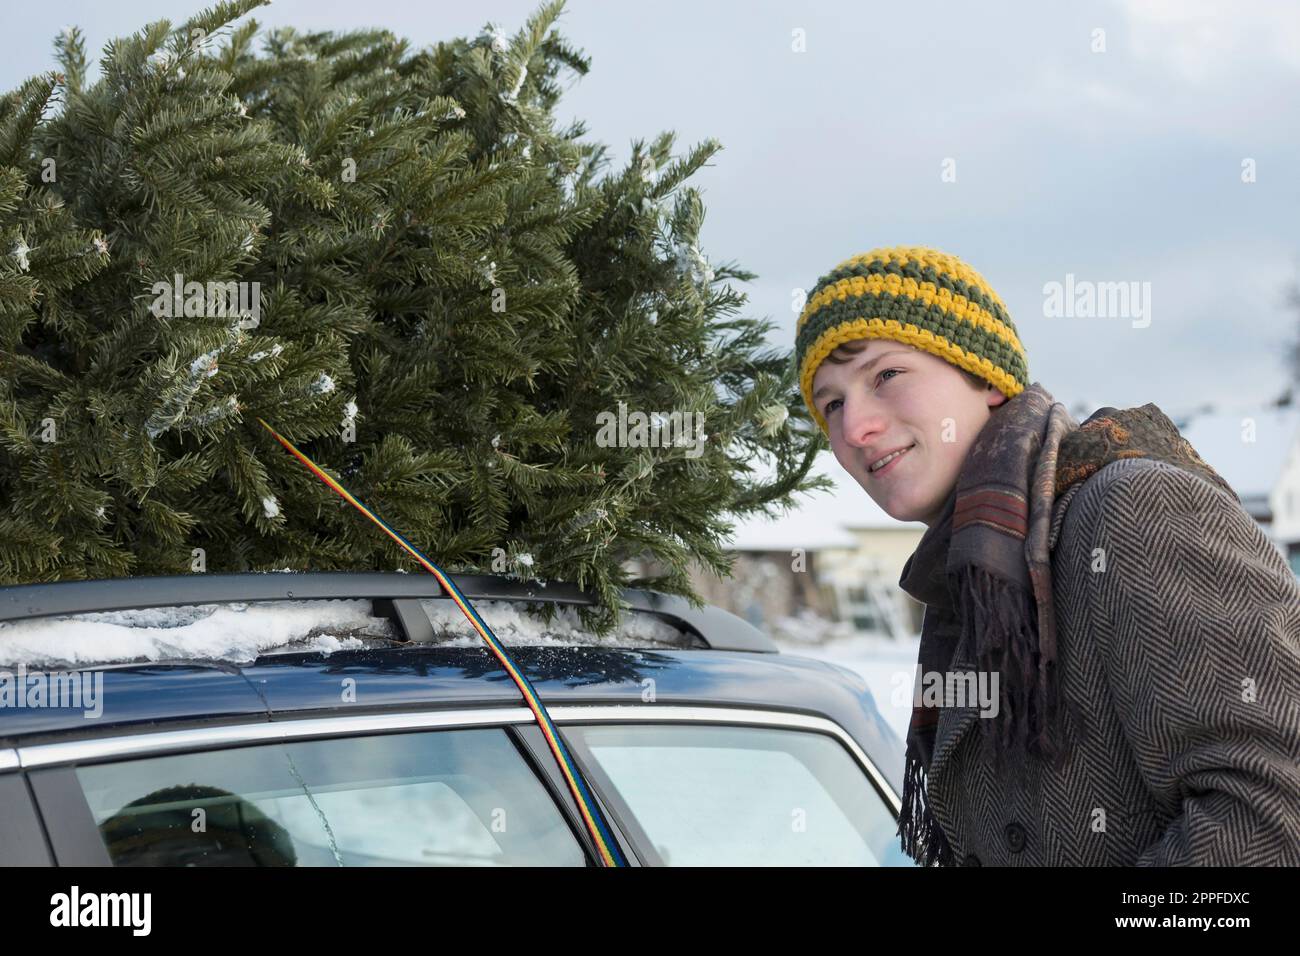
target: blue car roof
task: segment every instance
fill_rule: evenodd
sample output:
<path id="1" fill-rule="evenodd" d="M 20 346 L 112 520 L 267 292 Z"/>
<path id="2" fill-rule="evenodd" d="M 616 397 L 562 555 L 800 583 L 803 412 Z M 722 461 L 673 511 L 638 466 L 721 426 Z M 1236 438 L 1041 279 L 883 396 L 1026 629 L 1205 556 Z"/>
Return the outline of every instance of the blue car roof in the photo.
<path id="1" fill-rule="evenodd" d="M 523 705 L 519 690 L 487 647 L 438 644 L 421 600 L 451 598 L 434 576 L 381 572 L 246 572 L 53 582 L 0 588 L 0 624 L 118 609 L 185 606 L 209 603 L 364 598 L 394 624 L 404 643 L 332 651 L 265 654 L 249 665 L 204 659 L 82 665 L 76 670 L 103 675 L 101 715 L 86 717 L 84 708 L 0 707 L 0 748 L 200 724 L 405 709 Z M 830 718 L 853 737 L 899 794 L 902 790 L 903 744 L 878 712 L 862 676 L 834 664 L 780 652 L 768 636 L 736 616 L 714 606 L 693 607 L 683 597 L 622 588 L 622 598 L 630 613 L 649 614 L 671 623 L 690 639 L 683 648 L 507 643 L 508 650 L 547 705 L 646 704 L 647 681 L 653 681 L 655 703 L 777 709 Z M 558 605 L 593 604 L 593 596 L 569 584 L 553 581 L 541 586 L 493 575 L 450 575 L 450 579 L 467 600 L 542 601 Z M 344 680 L 355 680 L 355 702 L 344 703 Z"/>
<path id="2" fill-rule="evenodd" d="M 101 715 L 87 718 L 83 708 L 0 708 L 0 747 L 164 729 L 190 725 L 348 713 L 352 715 L 398 709 L 497 707 L 524 703 L 517 687 L 487 648 L 411 644 L 389 648 L 274 655 L 243 665 L 209 661 L 118 664 L 78 669 L 103 674 Z M 645 706 L 646 687 L 653 686 L 655 703 L 777 709 L 830 718 L 855 738 L 895 790 L 902 792 L 903 753 L 901 741 L 877 711 L 864 680 L 852 671 L 826 662 L 790 654 L 696 649 L 651 650 L 586 646 L 514 646 L 509 650 L 546 705 L 629 704 Z M 355 702 L 343 703 L 344 681 L 354 680 Z"/>

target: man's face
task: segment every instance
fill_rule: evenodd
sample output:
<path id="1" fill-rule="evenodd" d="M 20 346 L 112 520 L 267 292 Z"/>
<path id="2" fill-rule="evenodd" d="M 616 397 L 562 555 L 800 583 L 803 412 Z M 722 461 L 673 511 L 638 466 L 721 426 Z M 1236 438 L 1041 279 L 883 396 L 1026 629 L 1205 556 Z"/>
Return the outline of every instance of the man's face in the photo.
<path id="1" fill-rule="evenodd" d="M 886 513 L 898 520 L 934 523 L 954 488 L 968 451 L 994 408 L 1007 400 L 997 389 L 975 389 L 957 368 L 936 356 L 892 340 L 873 339 L 844 365 L 825 361 L 819 367 L 813 382 L 814 403 L 827 421 L 833 453 L 841 465 Z M 869 467 L 890 453 L 901 448 L 910 449 L 874 473 Z"/>

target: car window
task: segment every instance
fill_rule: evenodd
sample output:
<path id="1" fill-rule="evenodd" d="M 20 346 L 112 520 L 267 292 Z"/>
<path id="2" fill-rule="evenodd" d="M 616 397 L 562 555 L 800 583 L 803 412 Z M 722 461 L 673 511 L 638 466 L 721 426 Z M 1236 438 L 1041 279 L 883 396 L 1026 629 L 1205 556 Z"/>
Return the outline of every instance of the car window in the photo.
<path id="1" fill-rule="evenodd" d="M 901 852 L 894 815 L 856 760 L 839 742 L 826 734 L 778 728 L 692 724 L 632 724 L 610 726 L 572 725 L 564 731 L 614 789 L 665 865 L 786 865 L 913 866 L 913 861 Z"/>
<path id="2" fill-rule="evenodd" d="M 76 773 L 114 865 L 232 865 L 347 866 L 392 865 L 456 866 L 585 865 L 585 855 L 554 803 L 502 728 L 476 728 L 259 745 L 78 767 Z"/>

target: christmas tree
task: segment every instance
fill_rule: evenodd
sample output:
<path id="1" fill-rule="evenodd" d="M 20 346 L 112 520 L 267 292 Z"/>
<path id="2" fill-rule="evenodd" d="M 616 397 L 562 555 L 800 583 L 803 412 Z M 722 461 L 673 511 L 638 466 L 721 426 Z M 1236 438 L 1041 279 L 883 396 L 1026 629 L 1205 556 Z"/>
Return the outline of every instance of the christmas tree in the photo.
<path id="1" fill-rule="evenodd" d="M 672 133 L 635 143 L 628 167 L 617 171 L 580 122 L 559 130 L 553 115 L 562 70 L 585 76 L 590 62 L 551 29 L 563 3 L 545 3 L 512 38 L 489 24 L 481 35 L 418 49 L 382 30 L 336 33 L 263 30 L 247 15 L 259 2 L 240 0 L 213 7 L 178 27 L 164 20 L 105 47 L 98 79 L 90 81 L 82 35 L 71 28 L 54 42 L 59 71 L 29 80 L 0 106 L 0 583 L 268 569 L 425 571 L 285 451 L 257 421 L 264 418 L 447 571 L 573 582 L 599 596 L 598 630 L 617 623 L 618 588 L 638 585 L 698 600 L 688 581 L 692 561 L 726 576 L 731 560 L 720 543 L 745 514 L 777 515 L 796 494 L 828 487 L 807 473 L 826 441 L 804 411 L 786 353 L 763 349 L 770 322 L 735 316 L 747 298 L 730 284 L 756 278 L 733 264 L 710 264 L 698 247 L 704 204 L 687 181 L 721 146 L 712 140 L 674 157 Z M 668 570 L 649 579 L 629 575 L 631 557 Z"/>

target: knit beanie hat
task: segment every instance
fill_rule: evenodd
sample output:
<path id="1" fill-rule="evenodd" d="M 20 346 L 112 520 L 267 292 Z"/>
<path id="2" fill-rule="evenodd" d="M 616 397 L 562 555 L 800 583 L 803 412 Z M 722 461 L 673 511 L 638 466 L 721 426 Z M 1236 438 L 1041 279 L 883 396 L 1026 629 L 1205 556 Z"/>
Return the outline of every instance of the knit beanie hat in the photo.
<path id="1" fill-rule="evenodd" d="M 846 260 L 817 281 L 797 322 L 795 368 L 806 405 L 824 434 L 829 428 L 812 401 L 814 378 L 821 362 L 843 342 L 863 338 L 890 338 L 937 356 L 985 380 L 1012 399 L 1029 385 L 1027 358 L 1004 303 L 979 273 L 956 257 L 928 247 L 899 246 L 879 248 Z"/>

